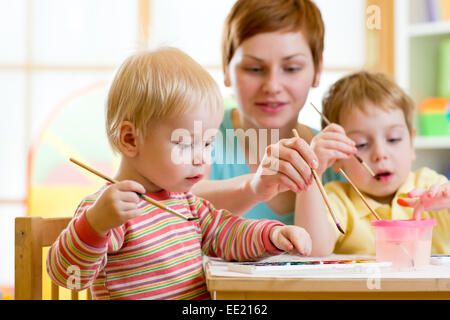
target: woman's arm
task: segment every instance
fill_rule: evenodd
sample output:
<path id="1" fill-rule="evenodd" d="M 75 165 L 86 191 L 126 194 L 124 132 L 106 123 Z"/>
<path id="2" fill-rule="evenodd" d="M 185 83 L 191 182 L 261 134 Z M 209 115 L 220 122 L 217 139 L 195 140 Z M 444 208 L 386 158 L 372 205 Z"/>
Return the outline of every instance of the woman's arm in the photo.
<path id="1" fill-rule="evenodd" d="M 255 173 L 248 174 L 224 180 L 210 181 L 201 181 L 192 188 L 192 193 L 213 203 L 217 208 L 226 209 L 237 215 L 242 215 L 255 205 L 262 201 L 267 202 L 282 192 L 290 190 L 294 192 L 298 192 L 306 190 L 313 180 L 311 173 L 310 166 L 316 168 L 318 161 L 307 143 L 302 139 L 292 138 L 290 139 L 282 139 L 278 143 L 268 146 L 265 150 L 264 155 Z"/>
<path id="2" fill-rule="evenodd" d="M 192 189 L 192 193 L 199 197 L 206 199 L 215 205 L 215 207 L 228 210 L 234 214 L 239 216 L 244 214 L 261 201 L 251 190 L 250 184 L 253 174 L 247 174 L 237 177 L 224 180 L 200 180 Z"/>

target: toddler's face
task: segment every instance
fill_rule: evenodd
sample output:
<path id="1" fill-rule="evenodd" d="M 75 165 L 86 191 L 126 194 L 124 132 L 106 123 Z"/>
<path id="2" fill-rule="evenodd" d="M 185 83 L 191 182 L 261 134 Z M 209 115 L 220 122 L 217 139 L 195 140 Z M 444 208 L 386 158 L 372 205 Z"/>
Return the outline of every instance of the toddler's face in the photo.
<path id="1" fill-rule="evenodd" d="M 240 111 L 244 114 L 243 120 L 249 122 L 246 126 L 258 128 L 281 128 L 288 124 L 296 123 L 299 112 L 307 98 L 309 90 L 315 84 L 314 80 L 319 78 L 320 72 L 315 71 L 311 50 L 302 31 L 285 33 L 277 32 L 260 33 L 245 40 L 237 49 L 227 69 L 225 77 L 225 84 L 234 88 Z"/>
<path id="2" fill-rule="evenodd" d="M 150 186 L 145 187 L 147 191 L 154 192 L 163 189 L 174 192 L 186 192 L 203 177 L 208 163 L 210 163 L 212 143 L 222 120 L 222 112 L 214 113 L 205 108 L 198 107 L 188 111 L 186 113 L 173 118 L 160 121 L 149 130 L 146 138 L 140 146 L 140 153 L 135 163 L 139 173 L 148 181 Z"/>
<path id="3" fill-rule="evenodd" d="M 405 181 L 410 172 L 412 163 L 415 159 L 413 140 L 408 130 L 402 109 L 394 109 L 386 111 L 372 105 L 367 104 L 367 114 L 357 109 L 347 112 L 341 120 L 341 124 L 350 138 L 355 141 L 358 150 L 358 154 L 380 178 L 379 180 L 374 179 L 354 157 L 350 159 L 337 161 L 336 165 L 341 165 L 351 179 L 361 191 L 366 193 L 382 203 L 389 203 L 397 190 Z"/>

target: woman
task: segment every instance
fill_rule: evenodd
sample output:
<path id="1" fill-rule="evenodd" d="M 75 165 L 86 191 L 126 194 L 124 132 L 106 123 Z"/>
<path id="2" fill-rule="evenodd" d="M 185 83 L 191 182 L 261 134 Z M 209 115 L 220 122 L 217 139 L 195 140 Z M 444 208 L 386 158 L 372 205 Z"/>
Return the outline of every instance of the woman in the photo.
<path id="1" fill-rule="evenodd" d="M 231 10 L 225 22 L 222 41 L 223 68 L 226 86 L 233 88 L 237 102 L 237 108 L 226 110 L 218 137 L 215 142 L 213 159 L 208 180 L 200 181 L 193 190 L 195 194 L 210 201 L 220 208 L 225 208 L 236 214 L 255 219 L 275 219 L 287 224 L 294 224 L 294 212 L 297 193 L 306 190 L 313 182 L 310 166 L 314 168 L 320 165 L 309 144 L 316 133 L 310 128 L 298 123 L 299 112 L 304 105 L 310 88 L 318 86 L 322 69 L 324 26 L 319 9 L 309 0 L 238 0 Z M 323 176 L 324 182 L 341 179 L 329 168 Z M 295 127 L 299 133 L 301 139 L 293 138 L 292 131 Z"/>

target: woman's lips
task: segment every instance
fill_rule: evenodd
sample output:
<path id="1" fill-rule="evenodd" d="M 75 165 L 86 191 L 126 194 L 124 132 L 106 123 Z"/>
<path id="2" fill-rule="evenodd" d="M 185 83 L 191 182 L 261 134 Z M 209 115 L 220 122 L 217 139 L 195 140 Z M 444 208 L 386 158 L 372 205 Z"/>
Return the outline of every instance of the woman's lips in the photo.
<path id="1" fill-rule="evenodd" d="M 285 108 L 287 104 L 282 102 L 257 102 L 259 103 L 255 103 L 258 108 L 263 111 L 269 113 L 276 113 L 281 111 Z"/>

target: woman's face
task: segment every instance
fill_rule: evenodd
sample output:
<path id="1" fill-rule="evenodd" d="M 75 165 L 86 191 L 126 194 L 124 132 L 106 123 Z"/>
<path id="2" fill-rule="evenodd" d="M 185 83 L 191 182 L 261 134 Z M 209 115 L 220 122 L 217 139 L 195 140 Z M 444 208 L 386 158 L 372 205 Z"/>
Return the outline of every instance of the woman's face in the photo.
<path id="1" fill-rule="evenodd" d="M 288 125 L 294 125 L 297 121 L 299 112 L 305 103 L 310 88 L 318 85 L 322 64 L 315 71 L 311 50 L 302 32 L 277 32 L 261 33 L 247 39 L 238 47 L 225 72 L 225 85 L 233 87 L 236 97 L 241 117 L 241 122 L 244 127 L 261 128 L 282 128 Z"/>

